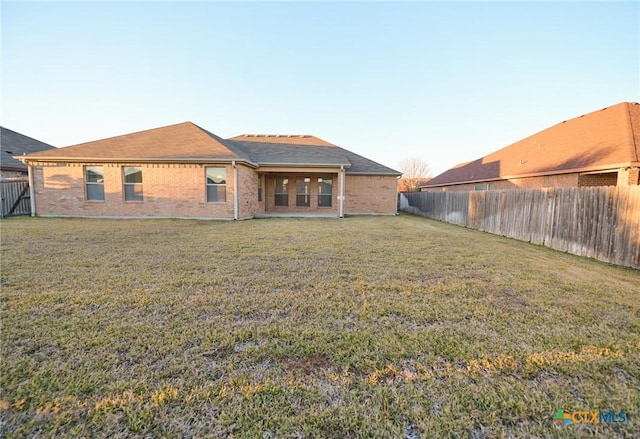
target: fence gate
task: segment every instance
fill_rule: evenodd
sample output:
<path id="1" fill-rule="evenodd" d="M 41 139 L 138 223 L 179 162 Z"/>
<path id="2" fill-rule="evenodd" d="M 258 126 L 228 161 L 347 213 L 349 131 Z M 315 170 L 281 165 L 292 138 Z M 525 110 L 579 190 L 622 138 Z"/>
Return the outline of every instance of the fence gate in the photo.
<path id="1" fill-rule="evenodd" d="M 29 186 L 28 179 L 23 180 L 0 181 L 0 195 L 1 199 L 0 208 L 0 217 L 4 218 L 5 217 L 17 215 L 30 215 L 31 213 L 30 209 Z"/>

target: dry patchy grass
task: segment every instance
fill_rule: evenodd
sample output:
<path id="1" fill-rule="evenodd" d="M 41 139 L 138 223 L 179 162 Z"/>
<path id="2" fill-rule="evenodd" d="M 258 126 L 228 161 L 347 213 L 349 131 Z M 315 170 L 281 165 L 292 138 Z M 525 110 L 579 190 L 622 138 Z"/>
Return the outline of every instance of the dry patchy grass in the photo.
<path id="1" fill-rule="evenodd" d="M 631 437 L 640 435 L 640 342 L 639 271 L 613 266 L 426 219 L 402 215 L 398 217 L 356 217 L 343 219 L 271 219 L 236 222 L 14 218 L 2 221 L 2 309 L 0 381 L 0 435 L 7 437 L 190 437 L 287 438 L 408 437 Z M 627 423 L 557 426 L 552 422 L 556 410 L 625 410 Z"/>

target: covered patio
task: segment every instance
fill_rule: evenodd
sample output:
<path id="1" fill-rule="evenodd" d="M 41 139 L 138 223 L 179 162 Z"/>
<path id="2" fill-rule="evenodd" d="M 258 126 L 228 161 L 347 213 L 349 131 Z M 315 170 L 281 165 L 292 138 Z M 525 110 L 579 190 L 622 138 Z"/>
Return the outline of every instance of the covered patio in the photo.
<path id="1" fill-rule="evenodd" d="M 344 217 L 344 165 L 339 168 L 297 168 L 272 170 L 258 174 L 258 201 L 263 204 L 264 214 L 259 216 L 302 216 L 325 217 Z"/>

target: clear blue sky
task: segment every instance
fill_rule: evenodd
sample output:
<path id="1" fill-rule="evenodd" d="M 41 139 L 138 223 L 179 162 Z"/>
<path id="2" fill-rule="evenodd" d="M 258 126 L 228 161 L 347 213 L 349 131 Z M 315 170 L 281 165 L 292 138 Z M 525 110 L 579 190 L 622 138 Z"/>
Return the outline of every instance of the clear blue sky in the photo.
<path id="1" fill-rule="evenodd" d="M 2 105 L 1 125 L 59 147 L 189 120 L 225 138 L 244 133 L 313 134 L 394 168 L 404 158 L 417 157 L 429 163 L 435 175 L 458 163 L 475 159 L 564 120 L 624 101 L 640 101 L 640 2 L 422 2 L 388 3 L 373 2 L 235 3 L 207 2 L 1 2 Z"/>

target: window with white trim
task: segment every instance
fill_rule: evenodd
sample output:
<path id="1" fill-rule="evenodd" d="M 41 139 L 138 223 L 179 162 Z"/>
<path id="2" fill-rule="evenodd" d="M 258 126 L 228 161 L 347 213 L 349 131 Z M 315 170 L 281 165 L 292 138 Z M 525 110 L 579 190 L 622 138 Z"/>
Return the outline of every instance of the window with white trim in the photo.
<path id="1" fill-rule="evenodd" d="M 85 166 L 85 176 L 86 198 L 87 201 L 105 201 L 104 184 L 104 171 L 102 166 Z"/>
<path id="2" fill-rule="evenodd" d="M 206 198 L 207 202 L 226 202 L 226 168 L 222 167 L 206 167 Z"/>
<path id="3" fill-rule="evenodd" d="M 138 167 L 123 167 L 124 201 L 143 201 L 142 169 Z"/>

